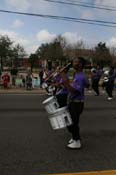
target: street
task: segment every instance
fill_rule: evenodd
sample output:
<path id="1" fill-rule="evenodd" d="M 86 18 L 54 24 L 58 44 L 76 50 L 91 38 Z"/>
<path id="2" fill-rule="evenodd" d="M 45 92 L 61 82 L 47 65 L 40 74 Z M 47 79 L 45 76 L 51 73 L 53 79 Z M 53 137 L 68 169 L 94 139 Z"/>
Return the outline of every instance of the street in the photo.
<path id="1" fill-rule="evenodd" d="M 85 102 L 85 109 L 81 117 L 80 126 L 81 130 L 82 142 L 83 147 L 79 150 L 70 150 L 66 147 L 67 143 L 70 138 L 70 135 L 66 129 L 57 130 L 53 130 L 50 125 L 47 114 L 42 103 L 49 96 L 34 94 L 25 94 L 19 95 L 13 94 L 0 94 L 0 175 L 36 175 L 45 174 L 60 173 L 79 172 L 83 172 L 101 170 L 111 170 L 116 169 L 116 97 L 111 101 L 107 101 L 105 94 L 100 96 L 87 95 Z"/>

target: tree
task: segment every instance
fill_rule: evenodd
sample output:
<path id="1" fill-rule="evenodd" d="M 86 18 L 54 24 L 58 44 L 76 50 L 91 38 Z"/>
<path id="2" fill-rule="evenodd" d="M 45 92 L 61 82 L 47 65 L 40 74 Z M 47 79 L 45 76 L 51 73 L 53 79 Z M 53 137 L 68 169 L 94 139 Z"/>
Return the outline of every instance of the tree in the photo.
<path id="1" fill-rule="evenodd" d="M 54 59 L 60 62 L 61 66 L 63 64 L 61 63 L 68 61 L 67 58 L 66 52 L 65 51 L 67 47 L 67 43 L 65 38 L 60 35 L 56 38 L 55 39 L 53 43 L 54 45 L 55 55 Z"/>
<path id="2" fill-rule="evenodd" d="M 110 50 L 110 52 L 112 56 L 116 56 L 116 47 L 111 47 Z"/>
<path id="3" fill-rule="evenodd" d="M 12 60 L 12 66 L 13 68 L 15 65 L 16 69 L 19 65 L 20 61 L 20 59 L 24 59 L 22 58 L 24 57 L 26 53 L 24 49 L 20 44 L 17 44 L 13 47 L 12 52 L 12 56 L 11 54 Z"/>
<path id="4" fill-rule="evenodd" d="M 71 58 L 71 59 L 75 57 L 82 56 L 84 55 L 84 52 L 86 49 L 84 42 L 81 40 L 79 41 L 74 44 L 67 44 L 64 53 L 65 51 L 65 54 L 67 58 Z"/>
<path id="5" fill-rule="evenodd" d="M 98 44 L 95 48 L 94 63 L 100 64 L 102 66 L 107 65 L 111 65 L 112 59 L 110 52 L 110 50 L 106 47 L 106 43 L 103 43 L 102 42 L 98 43 Z"/>
<path id="6" fill-rule="evenodd" d="M 68 43 L 66 41 L 65 37 L 64 37 L 60 35 L 54 39 L 56 40 L 54 41 L 60 42 L 61 47 L 64 49 L 67 47 Z"/>
<path id="7" fill-rule="evenodd" d="M 11 52 L 12 48 L 11 47 L 13 43 L 8 36 L 0 36 L 0 67 L 2 72 L 4 63 L 8 58 L 11 54 L 12 50 Z"/>
<path id="8" fill-rule="evenodd" d="M 49 43 L 42 44 L 36 51 L 36 53 L 40 59 L 45 59 L 45 60 L 54 62 L 59 61 L 62 65 L 62 63 L 64 59 L 64 54 L 62 46 L 59 40 L 56 38 L 53 42 Z"/>
<path id="9" fill-rule="evenodd" d="M 36 61 L 38 58 L 37 54 L 30 54 L 29 59 L 29 61 L 31 65 L 31 73 L 33 70 L 33 68 L 36 62 Z"/>
<path id="10" fill-rule="evenodd" d="M 64 60 L 63 49 L 61 44 L 59 40 L 58 42 L 57 40 L 58 39 L 54 40 L 53 44 L 52 42 L 50 46 L 51 56 L 52 61 L 59 61 L 61 65 Z"/>
<path id="11" fill-rule="evenodd" d="M 46 59 L 46 60 L 50 58 L 50 44 L 46 43 L 44 44 L 43 44 L 36 50 L 35 54 L 37 54 L 40 59 Z"/>

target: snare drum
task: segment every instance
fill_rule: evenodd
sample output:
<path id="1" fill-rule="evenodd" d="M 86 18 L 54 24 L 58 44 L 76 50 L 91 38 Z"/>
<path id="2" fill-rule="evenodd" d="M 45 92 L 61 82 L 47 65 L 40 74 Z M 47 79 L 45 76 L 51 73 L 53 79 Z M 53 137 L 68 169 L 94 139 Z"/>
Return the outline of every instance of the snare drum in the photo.
<path id="1" fill-rule="evenodd" d="M 54 130 L 57 129 L 61 129 L 66 127 L 72 124 L 72 120 L 69 112 L 67 108 L 68 107 L 65 107 L 57 109 L 54 113 L 48 116 L 52 127 Z"/>
<path id="2" fill-rule="evenodd" d="M 56 111 L 59 107 L 59 105 L 56 98 L 53 96 L 49 98 L 44 101 L 43 104 L 45 107 L 46 111 L 50 114 L 56 112 Z"/>
<path id="3" fill-rule="evenodd" d="M 43 83 L 42 84 L 42 88 L 44 89 L 48 87 L 47 83 L 45 82 Z"/>

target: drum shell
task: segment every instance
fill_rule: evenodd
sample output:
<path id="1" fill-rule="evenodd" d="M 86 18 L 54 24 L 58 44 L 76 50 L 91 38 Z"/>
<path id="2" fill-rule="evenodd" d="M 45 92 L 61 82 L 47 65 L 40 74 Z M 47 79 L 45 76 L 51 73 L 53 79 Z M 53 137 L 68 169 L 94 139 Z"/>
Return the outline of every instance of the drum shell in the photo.
<path id="1" fill-rule="evenodd" d="M 59 107 L 59 105 L 56 98 L 53 96 L 51 97 L 50 97 L 43 102 L 43 104 L 45 108 L 49 115 L 50 114 L 57 112 L 56 111 Z"/>
<path id="2" fill-rule="evenodd" d="M 68 107 L 62 107 L 64 108 L 60 108 L 55 111 L 56 112 L 48 116 L 49 118 L 49 120 L 53 129 L 56 130 L 57 129 L 61 129 L 66 127 L 72 124 L 72 120 L 69 112 L 67 108 Z"/>

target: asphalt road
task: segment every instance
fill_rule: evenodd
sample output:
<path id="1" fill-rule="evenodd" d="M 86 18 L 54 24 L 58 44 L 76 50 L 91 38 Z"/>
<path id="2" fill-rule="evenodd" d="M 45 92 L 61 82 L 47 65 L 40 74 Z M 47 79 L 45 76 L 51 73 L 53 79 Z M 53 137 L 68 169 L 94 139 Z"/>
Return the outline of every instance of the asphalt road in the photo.
<path id="1" fill-rule="evenodd" d="M 81 127 L 81 133 L 83 146 L 81 150 L 70 150 L 66 148 L 67 142 L 70 138 L 70 136 L 66 129 L 58 130 L 56 131 L 51 128 L 47 115 L 42 105 L 42 101 L 49 97 L 40 95 L 4 95 L 1 94 L 0 97 L 0 175 L 36 175 L 45 174 L 60 173 L 79 172 L 88 171 L 103 170 L 107 170 L 116 169 L 116 98 L 112 101 L 107 101 L 105 96 L 101 96 L 97 97 L 91 95 L 86 97 L 85 109 L 81 117 L 80 125 Z"/>

